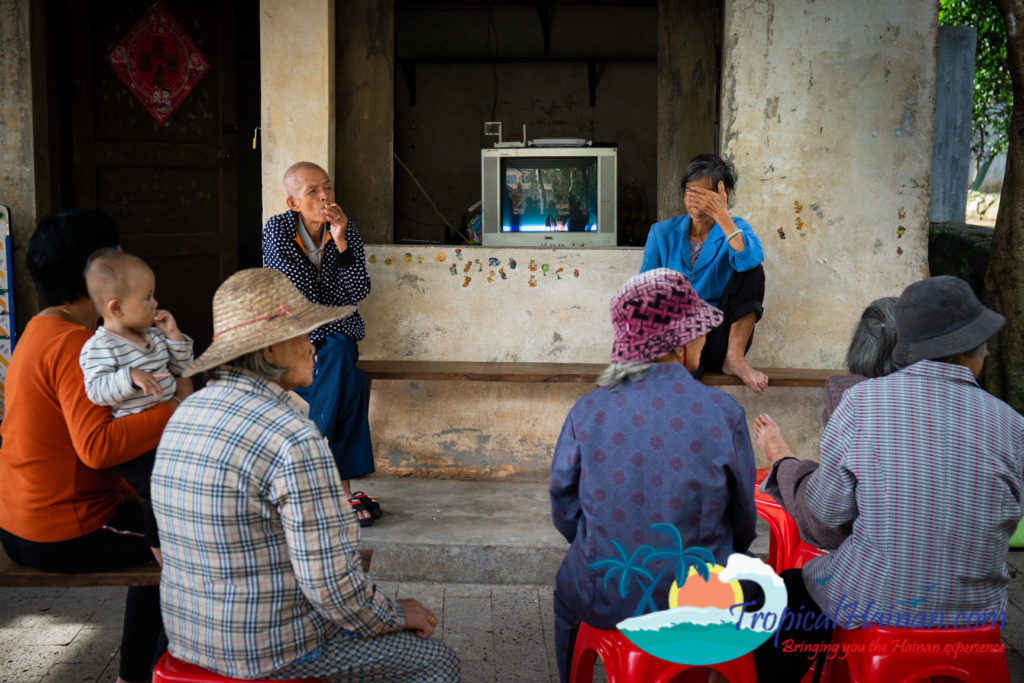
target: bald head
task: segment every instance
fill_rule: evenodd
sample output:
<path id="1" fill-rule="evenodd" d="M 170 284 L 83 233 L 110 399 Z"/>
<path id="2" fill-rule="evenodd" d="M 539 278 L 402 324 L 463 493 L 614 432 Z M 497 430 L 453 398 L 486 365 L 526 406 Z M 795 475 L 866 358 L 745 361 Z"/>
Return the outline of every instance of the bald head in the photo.
<path id="1" fill-rule="evenodd" d="M 298 177 L 301 171 L 310 171 L 322 173 L 325 177 L 327 175 L 323 168 L 313 162 L 301 161 L 290 166 L 286 171 L 283 178 L 284 187 L 290 197 L 298 197 L 302 184 Z"/>

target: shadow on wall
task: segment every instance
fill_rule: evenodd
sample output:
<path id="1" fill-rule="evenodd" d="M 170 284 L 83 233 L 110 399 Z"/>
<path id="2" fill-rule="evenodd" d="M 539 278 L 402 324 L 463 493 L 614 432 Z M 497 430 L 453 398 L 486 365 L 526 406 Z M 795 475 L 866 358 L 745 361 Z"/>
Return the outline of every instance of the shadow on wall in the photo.
<path id="1" fill-rule="evenodd" d="M 648 199 L 643 188 L 638 182 L 621 182 L 618 187 L 617 208 L 617 246 L 642 247 L 646 244 L 647 236 L 652 223 L 650 217 Z"/>
<path id="2" fill-rule="evenodd" d="M 978 297 L 982 298 L 985 272 L 987 268 L 991 249 L 993 232 L 991 228 L 959 223 L 932 223 L 929 232 L 929 267 L 931 275 L 953 275 L 961 278 L 968 282 Z"/>

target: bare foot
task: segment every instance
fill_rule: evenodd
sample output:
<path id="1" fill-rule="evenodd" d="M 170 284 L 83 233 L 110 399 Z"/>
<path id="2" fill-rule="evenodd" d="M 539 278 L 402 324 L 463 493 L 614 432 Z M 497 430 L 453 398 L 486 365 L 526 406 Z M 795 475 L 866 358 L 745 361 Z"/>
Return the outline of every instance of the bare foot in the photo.
<path id="1" fill-rule="evenodd" d="M 739 377 L 744 383 L 756 393 L 763 392 L 768 385 L 769 379 L 767 375 L 751 367 L 742 355 L 738 360 L 732 359 L 727 355 L 723 363 L 722 372 L 726 374 Z"/>
<path id="2" fill-rule="evenodd" d="M 792 453 L 782 436 L 778 424 L 766 414 L 760 414 L 754 421 L 754 438 L 757 445 L 765 455 L 768 461 L 773 463 L 786 457 L 793 457 Z"/>

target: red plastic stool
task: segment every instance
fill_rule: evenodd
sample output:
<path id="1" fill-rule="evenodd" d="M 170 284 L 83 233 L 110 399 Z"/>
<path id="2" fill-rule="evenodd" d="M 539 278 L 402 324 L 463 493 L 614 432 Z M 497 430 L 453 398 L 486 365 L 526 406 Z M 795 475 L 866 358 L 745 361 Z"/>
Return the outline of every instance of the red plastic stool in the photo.
<path id="1" fill-rule="evenodd" d="M 152 683 L 252 683 L 250 681 L 223 676 L 195 665 L 178 660 L 166 652 L 157 663 L 152 675 Z M 324 683 L 318 678 L 304 678 L 302 679 L 288 679 L 287 683 Z M 284 680 L 278 681 L 261 679 L 261 683 L 286 683 Z"/>
<path id="2" fill-rule="evenodd" d="M 888 683 L 915 683 L 935 677 L 947 677 L 970 683 L 1009 683 L 1010 679 L 1006 657 L 998 628 L 968 630 L 887 628 L 869 629 L 848 629 L 836 628 L 832 641 L 846 654 L 829 660 L 825 673 L 829 683 L 865 683 L 877 681 Z"/>
<path id="3" fill-rule="evenodd" d="M 757 514 L 768 523 L 770 530 L 768 563 L 777 574 L 786 569 L 801 568 L 812 559 L 827 552 L 805 542 L 801 539 L 797 523 L 774 499 L 760 490 L 760 482 L 767 474 L 769 467 L 757 471 L 758 480 L 755 486 L 755 504 Z"/>
<path id="4" fill-rule="evenodd" d="M 721 673 L 732 683 L 757 683 L 756 672 L 752 653 L 730 661 L 712 665 L 692 666 L 670 662 L 653 656 L 639 649 L 618 630 L 599 630 L 582 623 L 577 633 L 570 674 L 570 683 L 592 683 L 596 657 L 601 657 L 609 683 L 667 683 L 680 674 L 688 671 L 713 669 Z"/>

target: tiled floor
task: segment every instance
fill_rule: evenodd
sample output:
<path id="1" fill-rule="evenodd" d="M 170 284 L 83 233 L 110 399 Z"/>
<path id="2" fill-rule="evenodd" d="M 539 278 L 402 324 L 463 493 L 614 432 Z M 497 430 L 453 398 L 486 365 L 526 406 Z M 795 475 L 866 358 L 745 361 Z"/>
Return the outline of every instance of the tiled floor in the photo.
<path id="1" fill-rule="evenodd" d="M 116 680 L 124 588 L 32 589 L 0 588 L 0 683 L 72 683 Z M 437 635 L 460 653 L 465 683 L 538 682 L 557 681 L 551 629 L 551 588 L 547 586 L 380 582 L 383 589 L 396 597 L 416 597 L 441 617 Z M 1010 553 L 1009 563 L 1013 578 L 1009 590 L 1008 623 L 1003 632 L 1013 682 L 1024 680 L 1024 550 Z"/>

